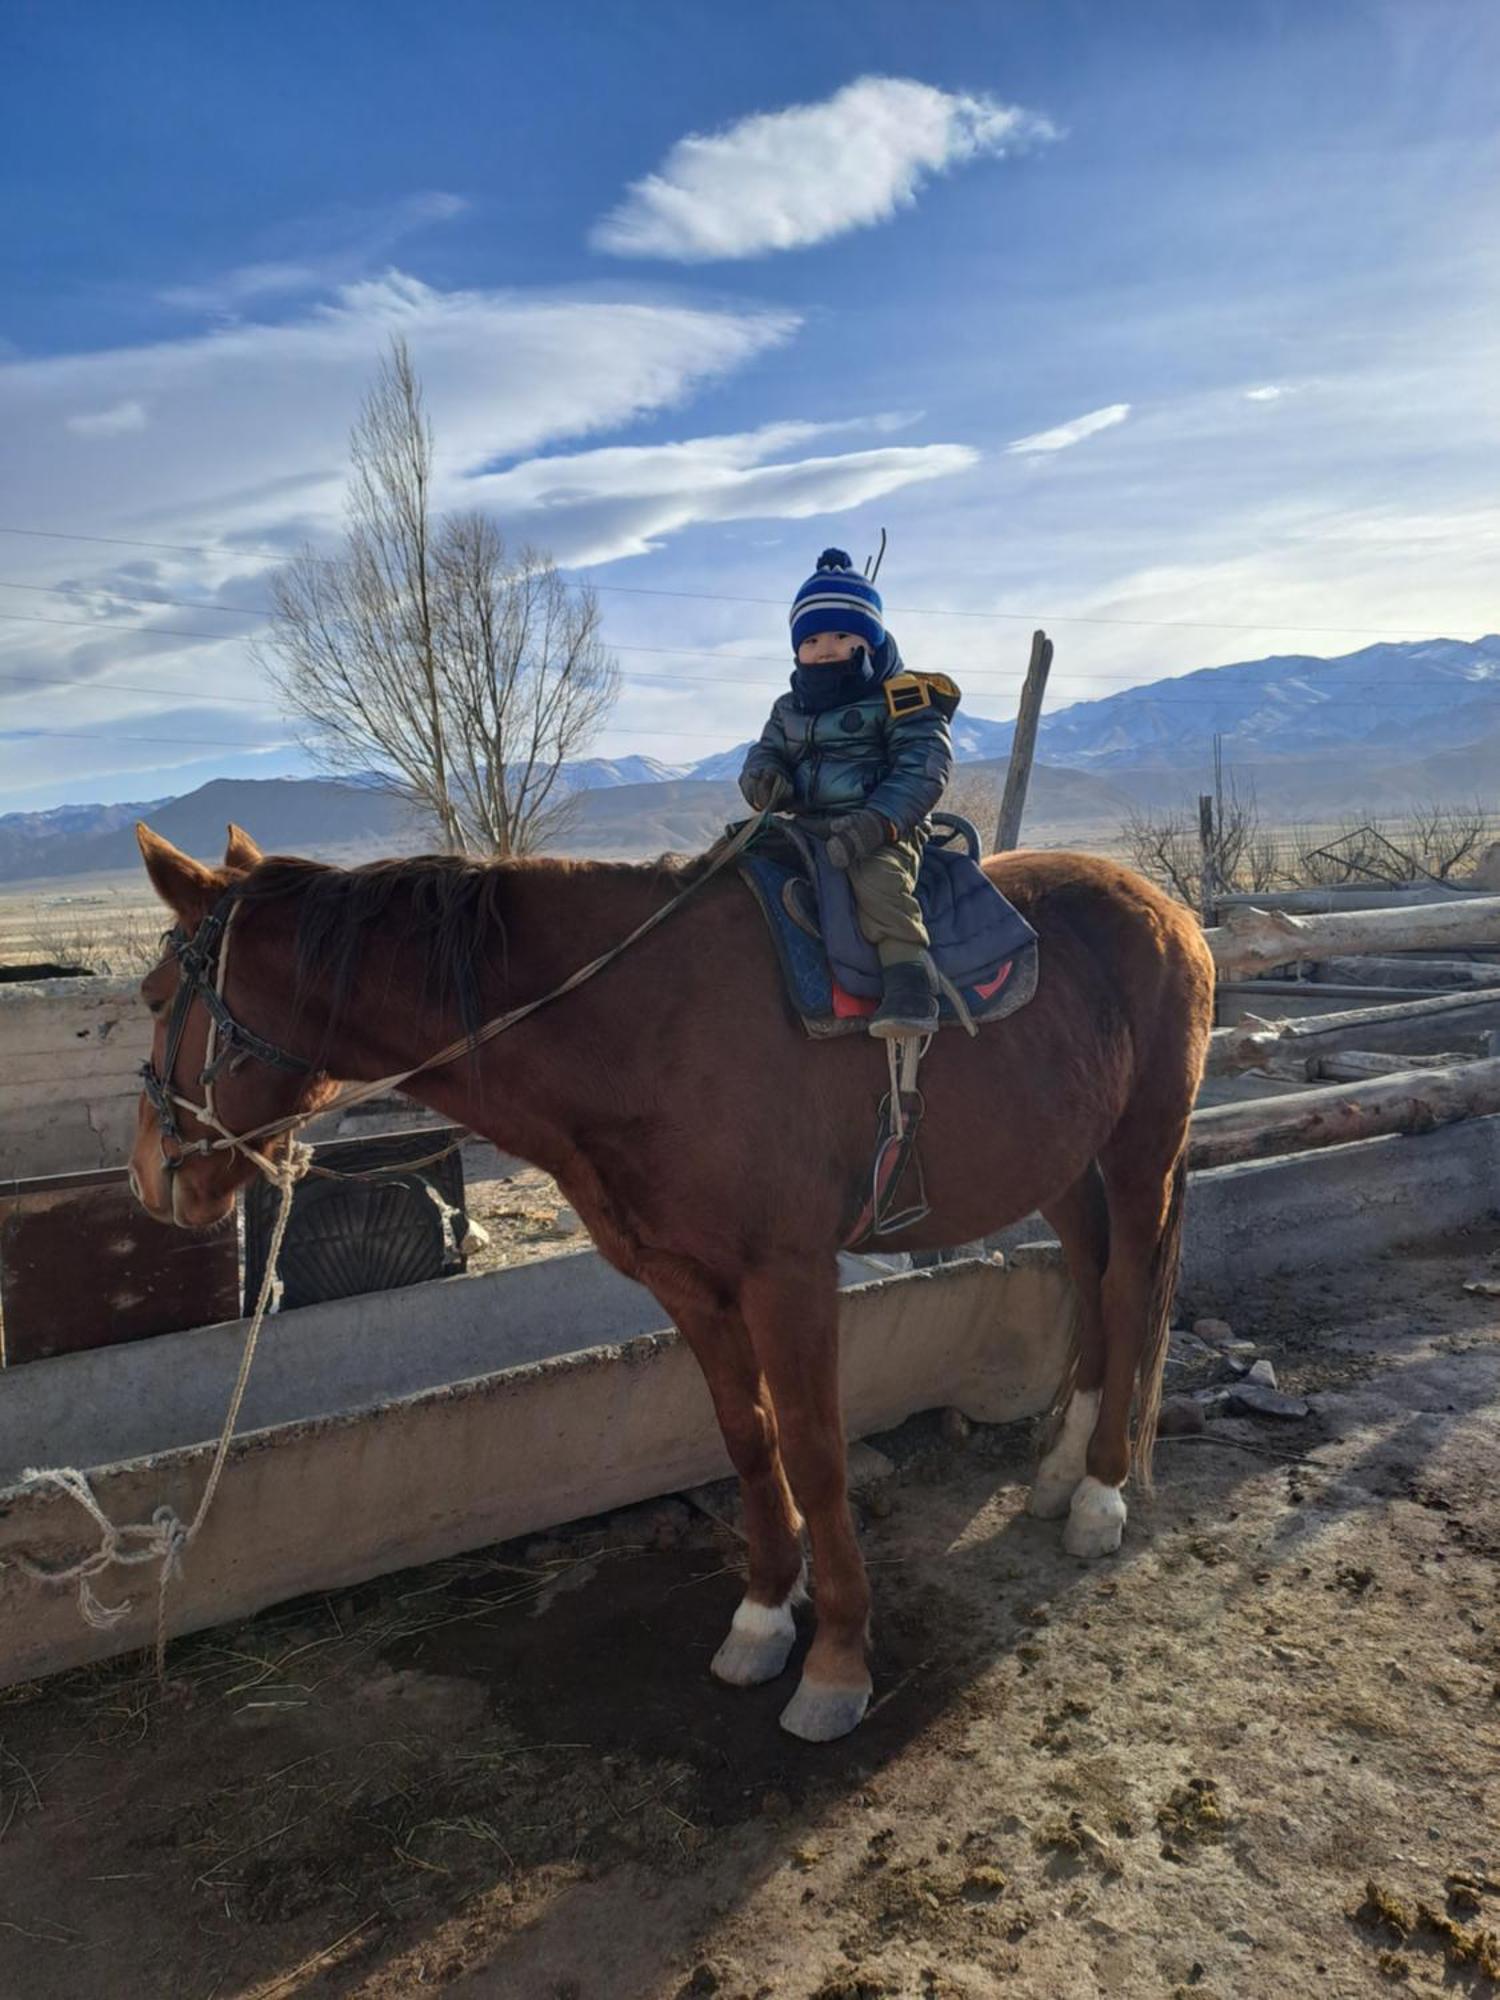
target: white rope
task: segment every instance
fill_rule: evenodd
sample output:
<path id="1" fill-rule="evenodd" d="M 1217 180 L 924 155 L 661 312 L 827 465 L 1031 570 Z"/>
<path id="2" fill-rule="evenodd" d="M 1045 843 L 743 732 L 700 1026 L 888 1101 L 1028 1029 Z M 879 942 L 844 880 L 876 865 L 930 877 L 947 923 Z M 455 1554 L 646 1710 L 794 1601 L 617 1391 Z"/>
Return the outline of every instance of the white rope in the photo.
<path id="1" fill-rule="evenodd" d="M 76 1502 L 89 1516 L 100 1532 L 99 1547 L 76 1563 L 62 1568 L 51 1568 L 21 1555 L 17 1565 L 35 1579 L 52 1584 L 76 1582 L 80 1614 L 93 1629 L 112 1629 L 131 1613 L 135 1601 L 128 1597 L 115 1604 L 105 1604 L 94 1590 L 94 1579 L 114 1567 L 128 1567 L 154 1561 L 160 1562 L 154 1654 L 157 1679 L 164 1680 L 167 1591 L 172 1580 L 181 1575 L 183 1555 L 201 1530 L 216 1495 L 246 1392 L 264 1319 L 279 1286 L 277 1267 L 296 1185 L 306 1172 L 312 1149 L 293 1139 L 284 1158 L 267 1166 L 282 1195 L 260 1288 L 209 1474 L 192 1520 L 185 1525 L 170 1504 L 156 1507 L 149 1522 L 115 1525 L 101 1509 L 83 1472 L 71 1467 L 26 1469 L 22 1480 L 29 1484 L 50 1483 Z"/>
<path id="2" fill-rule="evenodd" d="M 264 1317 L 282 1290 L 277 1268 L 295 1185 L 308 1172 L 312 1149 L 291 1135 L 315 1113 L 297 1112 L 240 1134 L 231 1133 L 217 1116 L 212 1079 L 206 1079 L 202 1106 L 172 1091 L 170 1076 L 163 1083 L 173 1100 L 221 1137 L 184 1147 L 183 1156 L 232 1148 L 248 1159 L 280 1190 L 281 1200 L 257 1301 L 208 1479 L 192 1521 L 185 1526 L 170 1505 L 156 1508 L 149 1523 L 113 1524 L 100 1508 L 83 1473 L 72 1467 L 26 1469 L 23 1483 L 54 1485 L 88 1513 L 100 1533 L 99 1548 L 73 1565 L 54 1569 L 22 1556 L 15 1559 L 25 1573 L 45 1583 L 76 1583 L 81 1616 L 94 1629 L 111 1629 L 131 1613 L 133 1599 L 105 1605 L 93 1589 L 93 1579 L 114 1567 L 127 1567 L 155 1560 L 160 1563 L 155 1641 L 156 1675 L 164 1680 L 167 1593 L 170 1582 L 181 1573 L 183 1555 L 201 1529 L 218 1488 L 249 1379 Z M 381 1094 L 473 1050 L 589 980 L 656 927 L 749 845 L 771 815 L 763 812 L 717 846 L 703 872 L 616 945 L 597 956 L 549 992 L 494 1019 L 410 1069 L 373 1082 L 346 1087 L 319 1111 L 339 1110 Z M 226 925 L 217 968 L 216 991 L 222 1000 L 226 982 L 230 926 L 240 906 L 236 904 Z M 247 1142 L 287 1134 L 287 1151 L 279 1160 Z M 204 1065 L 211 1064 L 217 1045 L 217 1023 L 211 1019 Z"/>

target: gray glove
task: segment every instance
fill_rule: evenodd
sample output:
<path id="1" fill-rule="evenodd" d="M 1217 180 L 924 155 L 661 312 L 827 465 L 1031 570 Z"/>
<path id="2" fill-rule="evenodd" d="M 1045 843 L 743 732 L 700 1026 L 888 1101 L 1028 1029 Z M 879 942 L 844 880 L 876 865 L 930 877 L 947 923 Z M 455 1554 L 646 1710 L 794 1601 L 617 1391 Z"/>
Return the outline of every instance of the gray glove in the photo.
<path id="1" fill-rule="evenodd" d="M 837 816 L 830 821 L 825 851 L 832 866 L 846 871 L 854 862 L 866 858 L 888 843 L 890 836 L 889 824 L 872 809 L 864 808 L 849 814 Z"/>
<path id="2" fill-rule="evenodd" d="M 759 811 L 773 809 L 790 793 L 791 787 L 785 775 L 769 767 L 763 767 L 756 771 L 743 774 L 739 781 L 742 793 L 752 810 Z"/>

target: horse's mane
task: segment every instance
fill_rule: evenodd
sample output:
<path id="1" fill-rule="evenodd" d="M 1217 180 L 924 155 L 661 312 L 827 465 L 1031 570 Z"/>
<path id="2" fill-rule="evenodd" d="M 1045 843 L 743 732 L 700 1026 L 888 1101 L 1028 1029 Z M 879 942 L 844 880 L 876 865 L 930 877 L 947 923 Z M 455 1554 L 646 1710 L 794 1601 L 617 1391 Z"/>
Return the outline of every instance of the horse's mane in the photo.
<path id="1" fill-rule="evenodd" d="M 419 947 L 424 981 L 422 1002 L 456 1010 L 462 1032 L 472 1034 L 482 1023 L 482 975 L 495 960 L 508 972 L 509 940 L 504 912 L 508 893 L 518 874 L 564 877 L 587 869 L 590 875 L 654 881 L 676 888 L 696 876 L 701 858 L 665 855 L 650 863 L 611 863 L 540 859 L 483 862 L 459 856 L 431 855 L 378 861 L 347 869 L 299 858 L 275 856 L 263 859 L 238 887 L 246 908 L 296 902 L 296 1012 L 313 983 L 331 982 L 330 1037 L 347 1008 L 362 971 L 367 981 L 395 956 L 385 949 L 378 959 L 364 956 L 369 945 Z"/>

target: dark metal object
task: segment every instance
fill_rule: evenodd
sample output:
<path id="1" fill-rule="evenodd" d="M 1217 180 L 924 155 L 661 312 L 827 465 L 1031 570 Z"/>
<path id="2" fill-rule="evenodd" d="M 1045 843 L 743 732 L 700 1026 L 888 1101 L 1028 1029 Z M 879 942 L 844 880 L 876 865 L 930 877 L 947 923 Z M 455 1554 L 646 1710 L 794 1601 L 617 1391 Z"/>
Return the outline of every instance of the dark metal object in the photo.
<path id="1" fill-rule="evenodd" d="M 467 1232 L 462 1157 L 457 1147 L 435 1162 L 430 1156 L 457 1137 L 456 1133 L 426 1130 L 318 1146 L 310 1175 L 297 1184 L 279 1262 L 281 1311 L 362 1293 L 399 1288 L 465 1269 L 461 1245 Z M 249 1313 L 258 1294 L 280 1197 L 278 1190 L 259 1176 L 245 1188 L 244 1310 Z M 403 1162 L 429 1162 L 402 1172 Z"/>
<path id="2" fill-rule="evenodd" d="M 30 1179 L 0 1197 L 0 1305 L 3 1309 L 3 1352 L 7 1366 L 236 1319 L 239 1313 L 238 1244 L 233 1225 L 198 1236 L 152 1220 L 131 1195 L 123 1171 Z"/>

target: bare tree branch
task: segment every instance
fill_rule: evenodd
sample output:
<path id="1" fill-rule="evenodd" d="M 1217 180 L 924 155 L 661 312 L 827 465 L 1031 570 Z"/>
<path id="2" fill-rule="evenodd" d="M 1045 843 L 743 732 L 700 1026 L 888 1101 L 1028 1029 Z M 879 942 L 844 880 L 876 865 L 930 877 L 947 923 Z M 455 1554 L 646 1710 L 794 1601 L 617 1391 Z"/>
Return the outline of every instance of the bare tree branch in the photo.
<path id="1" fill-rule="evenodd" d="M 533 852 L 556 836 L 574 803 L 565 770 L 595 736 L 618 696 L 619 668 L 599 635 L 600 615 L 593 592 L 568 586 L 545 553 L 524 549 L 513 561 L 495 524 L 477 512 L 434 518 L 431 509 L 433 438 L 410 354 L 395 340 L 351 433 L 348 521 L 343 550 L 330 560 L 304 551 L 273 582 L 274 623 L 265 666 L 323 769 L 378 781 L 409 801 L 434 823 L 445 848 L 501 856 Z"/>

